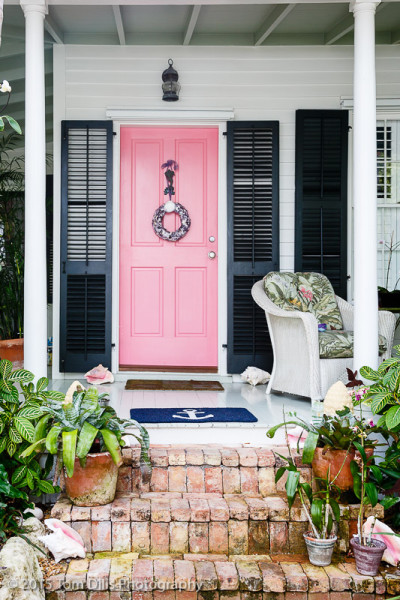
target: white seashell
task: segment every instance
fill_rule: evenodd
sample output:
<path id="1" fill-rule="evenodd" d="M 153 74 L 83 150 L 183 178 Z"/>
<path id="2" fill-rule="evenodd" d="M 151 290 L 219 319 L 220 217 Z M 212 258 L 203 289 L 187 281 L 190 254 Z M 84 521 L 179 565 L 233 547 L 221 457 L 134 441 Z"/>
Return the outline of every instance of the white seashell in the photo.
<path id="1" fill-rule="evenodd" d="M 86 558 L 86 551 L 82 545 L 64 533 L 61 529 L 57 529 L 54 533 L 45 536 L 41 536 L 38 538 L 49 550 L 53 554 L 55 562 L 59 562 L 64 559 L 74 557 Z"/>
<path id="2" fill-rule="evenodd" d="M 336 412 L 343 410 L 347 407 L 353 412 L 353 405 L 351 396 L 348 390 L 342 381 L 338 381 L 330 387 L 327 392 L 323 404 L 323 411 L 325 415 L 331 416 L 335 416 Z"/>
<path id="3" fill-rule="evenodd" d="M 171 213 L 175 211 L 176 205 L 173 201 L 169 200 L 164 204 L 164 209 L 167 213 Z"/>
<path id="4" fill-rule="evenodd" d="M 270 374 L 258 368 L 249 366 L 241 375 L 241 379 L 245 382 L 249 383 L 250 385 L 255 386 L 259 384 L 265 384 L 270 378 Z"/>

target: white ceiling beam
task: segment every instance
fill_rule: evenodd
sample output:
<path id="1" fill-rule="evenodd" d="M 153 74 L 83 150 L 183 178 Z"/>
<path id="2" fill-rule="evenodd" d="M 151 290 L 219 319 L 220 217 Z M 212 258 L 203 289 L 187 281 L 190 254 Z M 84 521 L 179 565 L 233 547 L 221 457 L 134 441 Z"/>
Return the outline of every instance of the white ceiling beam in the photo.
<path id="1" fill-rule="evenodd" d="M 114 17 L 118 35 L 120 45 L 126 45 L 125 33 L 122 19 L 121 10 L 119 5 L 113 5 L 113 9 Z"/>
<path id="2" fill-rule="evenodd" d="M 190 17 L 184 34 L 183 45 L 189 45 L 200 13 L 201 5 L 194 5 L 192 8 Z"/>
<path id="3" fill-rule="evenodd" d="M 285 5 L 276 6 L 270 14 L 266 19 L 258 31 L 256 32 L 254 45 L 257 46 L 261 45 L 268 37 L 283 21 L 289 13 L 293 10 L 296 5 L 294 4 L 287 4 Z"/>
<path id="4" fill-rule="evenodd" d="M 57 44 L 64 44 L 64 35 L 62 31 L 49 14 L 45 18 L 44 25 L 45 29 Z"/>
<path id="5" fill-rule="evenodd" d="M 348 33 L 354 30 L 354 18 L 353 14 L 349 14 L 341 20 L 334 25 L 331 30 L 326 33 L 325 38 L 325 45 L 332 45 Z"/>
<path id="6" fill-rule="evenodd" d="M 325 45 L 331 45 L 335 43 L 347 34 L 354 30 L 354 18 L 353 14 L 349 14 L 333 26 L 330 31 L 325 34 Z M 376 10 L 376 14 L 377 14 L 388 5 L 382 3 L 377 6 Z"/>

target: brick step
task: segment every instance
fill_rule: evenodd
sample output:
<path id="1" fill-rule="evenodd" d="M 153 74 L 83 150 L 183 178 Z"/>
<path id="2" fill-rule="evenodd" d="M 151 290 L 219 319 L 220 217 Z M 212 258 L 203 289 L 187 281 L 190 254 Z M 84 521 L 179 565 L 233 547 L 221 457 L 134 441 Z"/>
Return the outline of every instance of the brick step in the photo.
<path id="1" fill-rule="evenodd" d="M 270 556 L 255 556 L 203 559 L 192 555 L 182 560 L 174 557 L 151 557 L 140 560 L 136 554 L 119 554 L 99 558 L 95 555 L 83 560 L 71 560 L 62 573 L 48 577 L 45 583 L 46 600 L 243 600 L 383 600 L 387 594 L 394 595 L 400 593 L 400 577 L 395 568 L 383 568 L 379 576 L 373 578 L 358 574 L 353 560 L 349 559 L 323 568 L 313 566 L 304 558 L 297 557 L 295 561 L 283 555 L 273 561 Z"/>
<path id="2" fill-rule="evenodd" d="M 285 463 L 271 448 L 232 447 L 212 446 L 182 448 L 177 446 L 163 447 L 151 447 L 152 474 L 149 478 L 144 477 L 140 467 L 140 447 L 131 447 L 123 450 L 124 465 L 119 469 L 118 492 L 152 492 L 207 493 L 232 494 L 243 493 L 260 494 L 265 497 L 284 491 L 285 477 L 276 484 L 275 479 L 276 470 Z M 302 464 L 300 455 L 296 455 L 295 459 L 306 482 L 311 480 L 311 468 Z M 279 454 L 285 455 L 288 450 L 284 447 L 275 447 Z"/>
<path id="3" fill-rule="evenodd" d="M 70 524 L 83 537 L 88 552 L 112 551 L 137 552 L 141 555 L 179 553 L 207 553 L 240 555 L 249 554 L 276 554 L 305 552 L 303 533 L 310 529 L 305 512 L 298 503 L 289 510 L 286 498 L 279 496 L 267 496 L 243 494 L 230 495 L 214 494 L 195 494 L 172 492 L 145 492 L 118 495 L 111 504 L 91 508 L 73 506 L 66 496 L 61 497 L 52 509 L 52 516 Z M 346 553 L 350 536 L 356 532 L 356 521 L 359 509 L 358 505 L 341 505 L 342 516 L 338 533 L 338 550 Z M 383 508 L 379 505 L 370 511 L 379 518 L 383 518 Z"/>

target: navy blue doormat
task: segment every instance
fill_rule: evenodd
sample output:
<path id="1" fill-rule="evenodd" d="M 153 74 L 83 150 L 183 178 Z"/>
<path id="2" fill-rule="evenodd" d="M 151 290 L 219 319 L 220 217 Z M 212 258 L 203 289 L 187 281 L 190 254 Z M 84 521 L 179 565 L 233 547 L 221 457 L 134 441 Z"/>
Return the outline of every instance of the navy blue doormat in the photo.
<path id="1" fill-rule="evenodd" d="M 130 409 L 130 417 L 142 423 L 191 423 L 224 422 L 257 422 L 258 420 L 253 414 L 246 409 L 242 408 L 200 408 L 146 408 Z"/>

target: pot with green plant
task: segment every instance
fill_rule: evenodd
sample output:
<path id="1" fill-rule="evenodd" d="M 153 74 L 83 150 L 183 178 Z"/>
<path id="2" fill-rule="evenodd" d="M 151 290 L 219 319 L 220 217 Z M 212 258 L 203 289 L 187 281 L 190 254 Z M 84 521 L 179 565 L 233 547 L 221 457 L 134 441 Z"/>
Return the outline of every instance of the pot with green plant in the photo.
<path id="1" fill-rule="evenodd" d="M 7 121 L 14 131 L 10 134 L 0 137 L 0 259 L 0 287 L 1 291 L 0 308 L 0 357 L 12 361 L 15 367 L 23 367 L 23 292 L 24 218 L 24 178 L 23 159 L 14 154 L 17 141 L 22 132 L 20 126 L 12 117 L 2 114 L 9 102 L 12 89 L 6 80 L 0 86 L 0 91 L 8 96 L 5 104 L 0 110 L 0 132 L 4 131 Z"/>
<path id="2" fill-rule="evenodd" d="M 367 535 L 364 530 L 364 524 L 365 506 L 369 504 L 373 507 L 378 503 L 378 493 L 376 485 L 372 481 L 368 481 L 368 474 L 371 469 L 377 479 L 381 480 L 380 470 L 379 466 L 370 464 L 371 460 L 367 455 L 361 442 L 360 446 L 357 444 L 360 455 L 360 461 L 352 461 L 351 466 L 354 483 L 354 493 L 360 501 L 360 504 L 357 521 L 357 535 L 350 540 L 350 544 L 354 554 L 357 570 L 360 574 L 372 576 L 376 576 L 379 572 L 379 568 L 386 545 L 382 540 L 372 538 L 373 526 Z"/>
<path id="3" fill-rule="evenodd" d="M 38 448 L 44 446 L 51 455 L 56 455 L 56 465 L 55 480 L 58 479 L 64 468 L 66 492 L 71 501 L 77 506 L 95 506 L 109 503 L 115 498 L 118 470 L 122 462 L 121 448 L 125 446 L 124 437 L 128 435 L 134 436 L 141 446 L 141 457 L 142 463 L 150 466 L 149 453 L 149 437 L 146 429 L 134 420 L 119 419 L 111 406 L 100 406 L 99 401 L 100 397 L 97 389 L 93 387 L 86 390 L 77 386 L 76 391 L 68 393 L 63 401 L 50 400 L 43 409 L 46 414 L 38 428 L 44 426 L 40 434 L 36 434 L 37 440 L 26 449 L 22 456 L 27 457 Z M 139 430 L 139 435 L 132 433 L 133 428 Z"/>
<path id="4" fill-rule="evenodd" d="M 359 452 L 358 447 L 362 438 L 364 442 L 364 451 L 371 459 L 378 440 L 368 437 L 380 432 L 380 428 L 373 423 L 354 413 L 352 403 L 352 397 L 351 392 L 348 396 L 350 404 L 346 406 L 342 404 L 337 406 L 338 411 L 331 414 L 325 414 L 314 423 L 305 421 L 294 413 L 288 413 L 288 420 L 273 427 L 266 433 L 268 437 L 273 438 L 277 430 L 290 424 L 299 427 L 298 441 L 303 431 L 307 432 L 302 453 L 302 463 L 311 465 L 315 476 L 322 479 L 329 477 L 330 481 L 335 481 L 335 486 L 343 492 L 353 489 L 353 477 L 351 469 L 351 461 L 359 459 Z"/>
<path id="5" fill-rule="evenodd" d="M 387 264 L 385 278 L 384 286 L 378 286 L 378 297 L 379 307 L 382 308 L 389 309 L 400 308 L 400 290 L 396 289 L 399 282 L 399 278 L 393 283 L 393 279 L 391 277 L 391 269 L 393 256 L 400 250 L 400 242 L 396 242 L 394 238 L 395 233 L 393 230 L 389 242 L 382 240 L 379 243 L 381 244 L 384 257 L 383 262 Z M 390 285 L 390 280 L 393 284 Z M 393 289 L 388 289 L 393 286 Z M 387 259 L 385 255 L 387 252 Z"/>
<path id="6" fill-rule="evenodd" d="M 337 538 L 334 532 L 334 522 L 340 522 L 340 508 L 338 502 L 333 496 L 338 493 L 338 489 L 335 485 L 335 480 L 330 481 L 329 473 L 326 479 L 317 478 L 311 484 L 303 480 L 301 473 L 294 460 L 285 427 L 286 436 L 289 453 L 288 457 L 277 454 L 286 464 L 278 469 L 275 477 L 276 483 L 287 472 L 287 478 L 285 487 L 289 508 L 290 510 L 294 502 L 298 497 L 303 508 L 310 526 L 310 530 L 304 534 L 304 538 L 310 562 L 317 566 L 328 566 L 331 562 L 334 548 Z M 315 483 L 319 484 L 316 490 Z"/>

